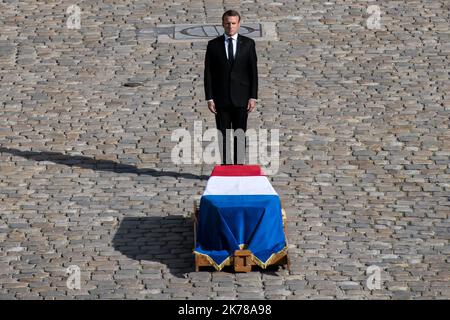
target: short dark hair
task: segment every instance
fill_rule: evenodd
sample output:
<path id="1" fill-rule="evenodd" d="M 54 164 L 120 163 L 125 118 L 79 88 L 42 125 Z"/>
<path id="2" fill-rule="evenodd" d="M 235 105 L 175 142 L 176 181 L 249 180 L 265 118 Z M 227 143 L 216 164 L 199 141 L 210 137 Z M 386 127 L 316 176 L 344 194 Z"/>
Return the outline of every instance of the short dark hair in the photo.
<path id="1" fill-rule="evenodd" d="M 224 21 L 224 18 L 228 16 L 237 16 L 239 18 L 238 21 L 242 20 L 241 19 L 241 17 L 239 13 L 240 12 L 238 12 L 234 10 L 229 10 L 225 12 L 222 17 L 222 21 Z"/>

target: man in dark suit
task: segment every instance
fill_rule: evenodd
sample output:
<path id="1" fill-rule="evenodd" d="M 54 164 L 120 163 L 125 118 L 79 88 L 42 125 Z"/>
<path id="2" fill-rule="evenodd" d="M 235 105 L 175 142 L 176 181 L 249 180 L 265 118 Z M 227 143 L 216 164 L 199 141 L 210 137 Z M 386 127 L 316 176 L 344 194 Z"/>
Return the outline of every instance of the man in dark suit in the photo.
<path id="1" fill-rule="evenodd" d="M 222 134 L 223 139 L 222 156 L 222 163 L 227 165 L 231 162 L 227 149 L 230 145 L 227 138 L 226 131 L 231 129 L 236 130 L 241 129 L 246 132 L 248 113 L 255 110 L 258 88 L 257 58 L 254 39 L 238 34 L 241 18 L 238 12 L 231 9 L 222 15 L 222 24 L 224 28 L 224 34 L 208 42 L 205 58 L 204 81 L 205 94 L 209 110 L 215 114 L 217 128 Z M 244 156 L 241 151 L 238 156 L 237 139 L 234 138 L 234 163 L 244 164 Z M 245 152 L 245 139 L 244 141 L 244 154 Z"/>

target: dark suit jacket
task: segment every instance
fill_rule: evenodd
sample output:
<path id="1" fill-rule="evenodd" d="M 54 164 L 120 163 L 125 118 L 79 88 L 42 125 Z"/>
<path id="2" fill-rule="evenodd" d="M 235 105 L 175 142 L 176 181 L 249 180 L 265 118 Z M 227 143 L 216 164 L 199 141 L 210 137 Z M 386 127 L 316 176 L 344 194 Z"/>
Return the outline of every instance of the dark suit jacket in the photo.
<path id="1" fill-rule="evenodd" d="M 231 65 L 228 60 L 225 49 L 225 39 L 223 35 L 209 41 L 207 47 L 205 58 L 204 80 L 204 84 L 206 100 L 213 99 L 216 107 L 247 107 L 248 100 L 251 98 L 257 99 L 258 84 L 257 63 L 257 58 L 254 39 L 238 34 L 236 51 L 234 63 Z"/>

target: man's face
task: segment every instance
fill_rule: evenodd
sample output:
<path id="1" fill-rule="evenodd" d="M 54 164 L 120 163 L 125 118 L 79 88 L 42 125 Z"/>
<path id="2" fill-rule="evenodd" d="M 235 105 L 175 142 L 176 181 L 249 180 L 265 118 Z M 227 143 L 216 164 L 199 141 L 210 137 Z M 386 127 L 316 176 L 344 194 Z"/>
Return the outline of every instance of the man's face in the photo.
<path id="1" fill-rule="evenodd" d="M 239 17 L 235 16 L 225 16 L 222 24 L 224 28 L 225 33 L 229 36 L 232 36 L 238 32 L 240 25 Z"/>

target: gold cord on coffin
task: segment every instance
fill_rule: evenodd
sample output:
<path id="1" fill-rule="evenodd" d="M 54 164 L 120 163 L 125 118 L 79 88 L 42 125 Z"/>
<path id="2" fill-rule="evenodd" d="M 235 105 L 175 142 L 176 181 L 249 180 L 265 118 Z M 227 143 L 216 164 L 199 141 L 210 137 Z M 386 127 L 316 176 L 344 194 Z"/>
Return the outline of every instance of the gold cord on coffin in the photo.
<path id="1" fill-rule="evenodd" d="M 288 250 L 287 244 L 283 249 L 276 253 L 274 253 L 265 261 L 267 262 L 262 262 L 262 261 L 252 254 L 251 255 L 251 259 L 259 266 L 264 269 L 265 269 L 275 261 L 279 260 L 281 257 L 287 253 L 287 248 Z"/>
<path id="2" fill-rule="evenodd" d="M 208 255 L 196 251 L 192 252 L 196 255 L 199 255 L 205 257 L 212 266 L 218 271 L 220 271 L 226 265 L 230 263 L 232 255 L 227 258 L 219 265 Z"/>

